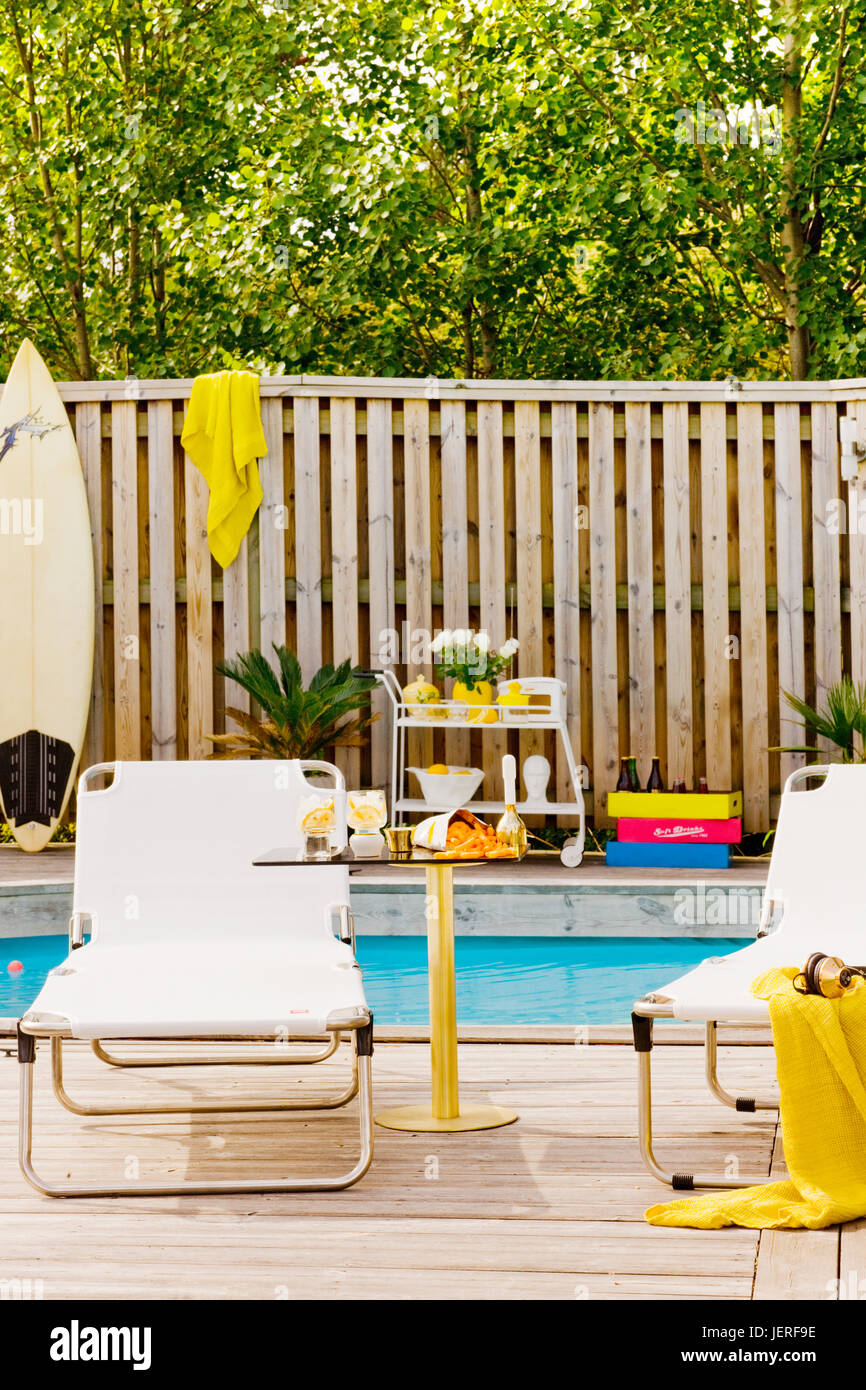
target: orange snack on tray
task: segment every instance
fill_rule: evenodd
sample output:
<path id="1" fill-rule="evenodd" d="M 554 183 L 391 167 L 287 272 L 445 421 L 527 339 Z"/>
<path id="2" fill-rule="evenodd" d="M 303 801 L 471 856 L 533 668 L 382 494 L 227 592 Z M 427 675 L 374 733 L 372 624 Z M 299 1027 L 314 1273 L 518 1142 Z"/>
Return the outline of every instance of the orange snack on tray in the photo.
<path id="1" fill-rule="evenodd" d="M 473 833 L 472 828 L 462 821 L 456 821 L 449 827 L 446 838 L 446 843 L 449 847 L 454 846 L 458 846 L 472 837 Z"/>
<path id="2" fill-rule="evenodd" d="M 433 851 L 433 857 L 438 860 L 454 862 L 489 859 L 516 859 L 520 857 L 519 851 L 500 836 L 492 825 L 483 822 L 466 808 L 453 812 L 444 837 L 444 846 L 439 842 L 442 847 Z"/>

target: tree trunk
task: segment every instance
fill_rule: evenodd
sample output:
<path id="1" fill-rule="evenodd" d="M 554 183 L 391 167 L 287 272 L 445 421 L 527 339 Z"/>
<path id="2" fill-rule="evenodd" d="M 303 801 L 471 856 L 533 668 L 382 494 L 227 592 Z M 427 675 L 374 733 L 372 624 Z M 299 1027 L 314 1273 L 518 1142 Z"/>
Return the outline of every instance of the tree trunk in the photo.
<path id="1" fill-rule="evenodd" d="M 128 324 L 130 339 L 136 331 L 140 313 L 141 252 L 140 229 L 135 208 L 130 206 L 128 213 Z M 126 370 L 128 375 L 134 371 L 134 363 L 131 359 L 129 342 L 127 342 L 126 353 Z"/>
<path id="2" fill-rule="evenodd" d="M 811 348 L 810 334 L 807 325 L 800 321 L 800 282 L 806 251 L 802 213 L 804 194 L 797 183 L 797 168 L 802 150 L 801 120 L 802 114 L 800 28 L 800 0 L 790 0 L 790 26 L 785 38 L 782 97 L 783 151 L 783 172 L 781 210 L 783 221 L 781 236 L 784 266 L 784 290 L 791 376 L 795 381 L 808 377 Z"/>
<path id="3" fill-rule="evenodd" d="M 477 160 L 477 144 L 474 130 L 469 122 L 464 122 L 462 128 L 464 151 L 464 176 L 467 231 L 474 233 L 478 248 L 475 259 L 477 268 L 485 277 L 489 271 L 489 259 L 482 225 L 483 209 Z M 475 313 L 479 326 L 481 342 L 481 375 L 485 378 L 494 377 L 498 339 L 498 330 L 494 308 L 485 293 L 473 299 Z"/>
<path id="4" fill-rule="evenodd" d="M 161 233 L 158 229 L 154 231 L 153 241 L 151 282 L 155 311 L 155 328 L 156 340 L 161 352 L 164 348 L 166 335 L 165 330 L 166 311 L 165 300 L 165 272 L 164 249 Z"/>
<path id="5" fill-rule="evenodd" d="M 474 307 L 471 298 L 464 306 L 462 315 L 463 321 L 464 355 L 464 377 L 470 379 L 474 377 L 475 361 L 474 345 L 472 333 L 472 324 Z"/>

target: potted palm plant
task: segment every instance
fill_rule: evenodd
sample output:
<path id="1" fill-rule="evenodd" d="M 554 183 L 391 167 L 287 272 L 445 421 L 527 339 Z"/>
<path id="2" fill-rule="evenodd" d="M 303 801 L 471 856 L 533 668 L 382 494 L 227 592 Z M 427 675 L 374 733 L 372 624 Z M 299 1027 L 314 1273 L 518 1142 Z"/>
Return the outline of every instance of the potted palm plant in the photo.
<path id="1" fill-rule="evenodd" d="M 860 763 L 866 761 L 866 685 L 854 682 L 849 675 L 844 675 L 840 680 L 827 689 L 825 710 L 821 712 L 790 692 L 784 692 L 786 701 L 802 718 L 806 734 L 822 738 L 839 749 L 839 760 L 843 763 Z M 815 745 L 771 749 L 771 751 L 798 752 L 817 755 L 819 751 Z"/>
<path id="2" fill-rule="evenodd" d="M 225 712 L 239 727 L 224 734 L 207 735 L 215 747 L 213 758 L 320 759 L 328 748 L 336 746 L 360 746 L 365 742 L 364 733 L 378 716 L 370 710 L 370 692 L 376 684 L 376 678 L 351 665 L 349 659 L 337 666 L 324 665 L 305 688 L 298 658 L 287 647 L 274 645 L 275 668 L 258 648 L 229 661 L 218 663 L 217 669 L 244 689 L 261 709 L 260 717 L 228 705 Z"/>

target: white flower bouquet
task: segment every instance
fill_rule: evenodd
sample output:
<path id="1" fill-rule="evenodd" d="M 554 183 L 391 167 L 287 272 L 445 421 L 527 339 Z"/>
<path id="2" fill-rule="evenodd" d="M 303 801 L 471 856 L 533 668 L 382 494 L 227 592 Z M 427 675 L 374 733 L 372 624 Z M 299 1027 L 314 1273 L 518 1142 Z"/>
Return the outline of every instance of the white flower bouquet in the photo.
<path id="1" fill-rule="evenodd" d="M 507 639 L 498 650 L 492 647 L 486 630 L 475 632 L 464 629 L 445 630 L 435 636 L 429 644 L 429 650 L 435 661 L 436 674 L 440 679 L 452 677 L 469 690 L 473 690 L 481 682 L 493 682 L 505 671 L 519 648 L 519 642 L 514 638 Z"/>

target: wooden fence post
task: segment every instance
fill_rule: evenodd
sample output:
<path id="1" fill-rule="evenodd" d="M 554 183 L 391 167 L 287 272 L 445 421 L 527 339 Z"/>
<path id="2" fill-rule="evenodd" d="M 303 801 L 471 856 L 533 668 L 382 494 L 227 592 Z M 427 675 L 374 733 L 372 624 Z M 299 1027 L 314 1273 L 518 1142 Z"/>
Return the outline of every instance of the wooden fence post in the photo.
<path id="1" fill-rule="evenodd" d="M 112 404 L 112 532 L 113 537 L 115 756 L 119 759 L 136 760 L 141 758 L 140 659 L 137 458 L 137 409 L 135 401 L 119 401 Z"/>

